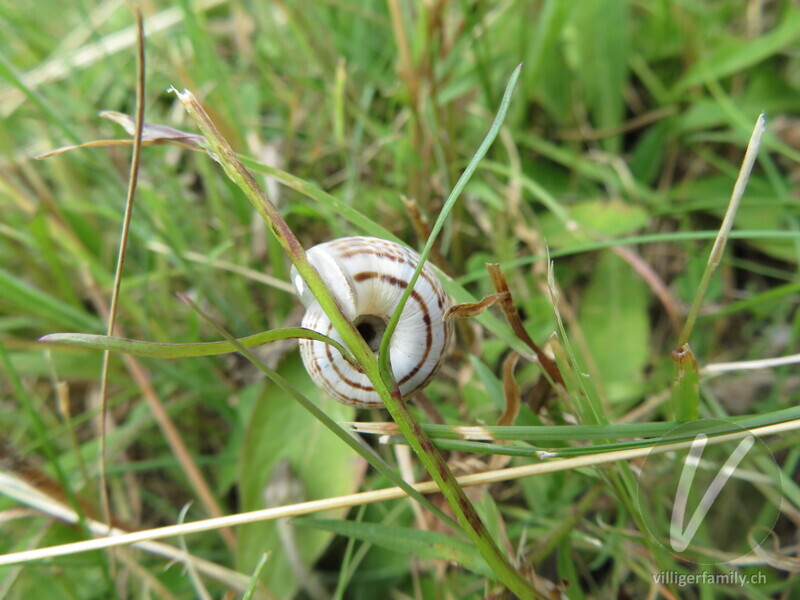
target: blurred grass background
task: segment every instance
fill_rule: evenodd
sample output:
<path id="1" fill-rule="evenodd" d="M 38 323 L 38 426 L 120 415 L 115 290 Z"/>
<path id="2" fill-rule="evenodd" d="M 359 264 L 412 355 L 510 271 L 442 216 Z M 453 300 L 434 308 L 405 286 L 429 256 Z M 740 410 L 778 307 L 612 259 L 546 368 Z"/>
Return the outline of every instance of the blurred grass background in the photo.
<path id="1" fill-rule="evenodd" d="M 525 63 L 504 130 L 453 212 L 440 245 L 440 266 L 477 297 L 494 292 L 483 263 L 501 262 L 532 338 L 544 342 L 557 326 L 546 289 L 547 249 L 554 258 L 563 314 L 580 368 L 591 375 L 606 422 L 669 419 L 667 405 L 678 326 L 693 298 L 756 117 L 766 110 L 769 128 L 725 257 L 690 343 L 701 364 L 773 357 L 798 352 L 800 225 L 800 10 L 787 1 L 636 2 L 632 0 L 459 2 L 180 1 L 142 3 L 147 33 L 146 120 L 194 131 L 167 86 L 192 89 L 238 151 L 315 184 L 416 248 L 424 241 L 410 216 L 409 201 L 431 221 L 488 129 L 512 69 Z M 8 357 L 0 395 L 1 468 L 16 473 L 43 473 L 90 505 L 96 502 L 99 352 L 39 346 L 37 337 L 56 331 L 104 332 L 124 203 L 130 148 L 86 149 L 35 162 L 32 157 L 62 145 L 126 136 L 98 111 L 135 112 L 135 41 L 132 11 L 123 1 L 65 3 L 43 0 L 33 9 L 13 2 L 0 7 L 0 340 Z M 223 514 L 264 507 L 264 490 L 282 459 L 288 458 L 304 499 L 315 499 L 387 484 L 355 463 L 351 453 L 240 360 L 222 357 L 129 363 L 115 357 L 110 365 L 109 470 L 113 513 L 135 530 L 176 522 L 182 506 L 198 497 L 143 397 L 149 395 L 166 408 Z M 265 273 L 286 282 L 289 267 L 246 200 L 208 157 L 171 147 L 145 147 L 117 322 L 127 338 L 190 343 L 219 337 L 174 297 L 188 292 L 237 336 L 298 323 L 301 311 L 295 296 L 258 278 Z M 652 591 L 655 560 L 642 546 L 627 507 L 608 480 L 571 472 L 524 480 L 475 496 L 484 515 L 531 559 L 541 578 L 569 582 L 568 597 L 641 597 Z M 306 528 L 280 528 L 267 524 L 238 529 L 233 546 L 216 532 L 186 538 L 191 553 L 249 575 L 263 552 L 273 549 L 262 579 L 276 597 L 312 594 L 287 565 L 286 544 L 295 543 L 324 586 L 348 597 L 465 597 L 482 594 L 482 578 L 469 572 L 409 564 L 409 556 Z M 85 555 L 0 572 L 0 593 L 11 598 L 194 597 L 198 589 L 179 567 L 142 553 L 126 552 L 113 575 L 107 558 Z M 455 354 L 426 394 L 448 424 L 494 423 L 502 411 L 501 364 L 509 346 L 494 334 L 473 324 L 462 328 Z M 702 380 L 703 417 L 766 413 L 798 404 L 800 380 L 791 366 Z M 268 191 L 304 244 L 378 231 L 355 226 L 329 206 L 267 179 Z M 80 540 L 82 531 L 30 515 L 10 516 L 0 531 L 0 552 Z M 291 343 L 266 350 L 266 359 L 339 420 L 386 418 L 335 405 L 312 388 Z M 682 589 L 698 597 L 796 597 L 798 584 L 781 569 L 761 565 L 770 580 L 763 586 Z M 387 504 L 352 513 L 353 520 L 412 527 L 408 503 Z M 518 424 L 574 422 L 575 406 L 552 403 L 538 415 L 524 408 Z M 784 440 L 779 457 L 785 476 L 797 482 L 798 450 Z M 797 520 L 783 516 L 775 531 L 781 544 L 797 544 Z M 525 400 L 540 373 L 528 362 L 516 372 Z M 213 597 L 226 597 L 224 580 L 203 580 Z M 186 519 L 208 517 L 204 504 L 194 502 Z M 6 516 L 18 505 L 0 497 Z"/>

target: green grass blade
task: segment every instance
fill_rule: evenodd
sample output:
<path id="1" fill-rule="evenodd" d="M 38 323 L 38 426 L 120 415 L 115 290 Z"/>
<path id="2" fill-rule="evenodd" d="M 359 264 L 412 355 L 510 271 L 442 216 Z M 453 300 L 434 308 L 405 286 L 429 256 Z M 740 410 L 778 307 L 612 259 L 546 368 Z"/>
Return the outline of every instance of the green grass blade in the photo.
<path id="1" fill-rule="evenodd" d="M 800 13 L 795 8 L 787 6 L 786 14 L 778 20 L 779 25 L 767 34 L 756 36 L 745 42 L 738 38 L 718 46 L 712 54 L 694 66 L 676 86 L 676 92 L 685 90 L 713 79 L 719 79 L 741 71 L 784 49 L 796 44 L 800 27 Z"/>
<path id="2" fill-rule="evenodd" d="M 268 560 L 268 555 L 264 553 L 254 569 L 247 589 L 242 597 L 242 600 L 252 600 L 257 589 L 262 572 Z"/>
<path id="3" fill-rule="evenodd" d="M 304 527 L 312 527 L 332 532 L 340 535 L 365 541 L 401 553 L 431 560 L 442 560 L 456 564 L 480 575 L 492 577 L 492 571 L 471 543 L 437 532 L 360 522 L 308 518 L 296 520 L 294 524 Z"/>
<path id="4" fill-rule="evenodd" d="M 389 377 L 391 373 L 388 348 L 393 333 L 398 323 L 404 307 L 410 296 L 416 282 L 432 249 L 438 235 L 442 229 L 455 203 L 499 132 L 509 107 L 514 90 L 522 68 L 521 64 L 516 67 L 508 83 L 498 111 L 494 121 L 482 143 L 454 187 L 444 204 L 432 228 L 426 244 L 420 254 L 420 260 L 387 326 L 382 339 L 379 352 L 379 363 L 381 371 L 384 377 Z"/>
<path id="5" fill-rule="evenodd" d="M 39 442 L 46 457 L 55 473 L 56 478 L 71 508 L 75 511 L 81 531 L 87 539 L 92 537 L 86 518 L 85 510 L 75 494 L 70 480 L 59 456 L 49 436 L 43 421 L 32 401 L 12 363 L 9 354 L 0 338 L 0 361 L 15 392 L 17 398 L 22 404 L 34 428 Z M 106 555 L 98 555 L 96 560 L 102 571 L 105 580 L 110 589 L 113 589 L 111 585 L 110 566 Z"/>
<path id="6" fill-rule="evenodd" d="M 142 357 L 161 358 L 183 358 L 209 356 L 230 353 L 238 351 L 237 346 L 227 341 L 200 343 L 161 343 L 142 341 L 110 336 L 76 333 L 57 333 L 43 336 L 39 342 L 61 344 L 129 354 Z M 305 328 L 287 328 L 263 332 L 242 338 L 236 341 L 244 347 L 250 348 L 281 340 L 292 339 L 312 339 L 331 345 L 343 354 L 346 360 L 353 361 L 349 352 L 339 343 L 324 335 Z"/>
<path id="7" fill-rule="evenodd" d="M 205 320 L 210 324 L 239 352 L 283 390 L 289 394 L 327 428 L 366 460 L 382 474 L 408 494 L 412 498 L 427 508 L 445 522 L 454 524 L 451 518 L 424 496 L 411 486 L 373 450 L 364 444 L 360 443 L 335 422 L 322 410 L 302 394 L 288 381 L 278 373 L 259 360 L 242 344 L 209 317 L 186 296 L 180 296 L 184 301 Z"/>
<path id="8" fill-rule="evenodd" d="M 91 316 L 68 303 L 62 301 L 49 295 L 25 281 L 0 268 L 0 298 L 29 314 L 35 314 L 55 323 L 82 330 L 96 330 L 101 328 L 100 321 L 95 317 Z"/>
<path id="9" fill-rule="evenodd" d="M 684 344 L 682 347 L 672 352 L 671 356 L 675 362 L 675 366 L 672 393 L 673 416 L 678 421 L 687 421 L 699 419 L 700 398 L 699 389 L 699 368 L 695 357 L 688 344 Z"/>

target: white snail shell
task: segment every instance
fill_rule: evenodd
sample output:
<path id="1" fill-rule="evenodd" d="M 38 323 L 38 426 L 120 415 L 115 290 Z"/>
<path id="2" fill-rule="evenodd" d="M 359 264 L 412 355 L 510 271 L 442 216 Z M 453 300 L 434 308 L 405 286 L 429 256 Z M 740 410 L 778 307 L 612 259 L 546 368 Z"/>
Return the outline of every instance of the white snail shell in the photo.
<path id="1" fill-rule="evenodd" d="M 374 237 L 345 237 L 315 246 L 307 251 L 308 261 L 315 267 L 347 318 L 353 321 L 372 350 L 376 353 L 386 327 L 419 261 L 418 253 L 396 243 Z M 406 396 L 427 385 L 438 370 L 452 335 L 451 323 L 442 319 L 450 301 L 433 271 L 426 263 L 403 310 L 389 347 L 391 365 L 402 394 Z M 345 404 L 361 407 L 382 407 L 382 402 L 366 375 L 349 364 L 336 349 L 325 343 L 301 338 L 300 349 L 305 367 L 314 382 L 328 394 Z M 297 271 L 292 269 L 292 281 L 306 309 L 301 325 L 341 342 L 341 338 Z"/>

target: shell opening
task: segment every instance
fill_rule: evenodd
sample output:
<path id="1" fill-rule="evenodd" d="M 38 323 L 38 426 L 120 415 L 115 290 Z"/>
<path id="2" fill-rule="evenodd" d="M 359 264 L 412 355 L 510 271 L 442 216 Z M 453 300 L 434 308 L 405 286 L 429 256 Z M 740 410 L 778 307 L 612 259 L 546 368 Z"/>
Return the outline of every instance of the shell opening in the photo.
<path id="1" fill-rule="evenodd" d="M 358 316 L 354 322 L 356 328 L 372 351 L 377 352 L 380 346 L 381 340 L 386 329 L 387 324 L 387 320 L 377 315 L 367 314 Z"/>

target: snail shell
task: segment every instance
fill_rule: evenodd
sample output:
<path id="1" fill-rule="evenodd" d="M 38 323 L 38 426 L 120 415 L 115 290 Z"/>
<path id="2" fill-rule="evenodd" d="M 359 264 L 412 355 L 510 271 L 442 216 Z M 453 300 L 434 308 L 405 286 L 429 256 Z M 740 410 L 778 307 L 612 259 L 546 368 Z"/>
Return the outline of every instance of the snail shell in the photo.
<path id="1" fill-rule="evenodd" d="M 315 246 L 307 251 L 308 258 L 332 293 L 346 317 L 353 322 L 369 346 L 376 354 L 386 327 L 420 259 L 417 253 L 396 243 L 372 237 L 345 237 Z M 404 308 L 389 345 L 391 365 L 402 394 L 406 396 L 427 385 L 438 370 L 452 335 L 451 323 L 442 320 L 450 302 L 433 270 L 426 263 Z M 300 350 L 305 367 L 314 382 L 328 394 L 345 404 L 361 407 L 382 407 L 382 402 L 366 375 L 352 366 L 330 345 L 314 340 L 300 339 Z M 292 281 L 306 309 L 301 325 L 341 342 L 341 338 L 297 271 L 292 269 Z"/>

